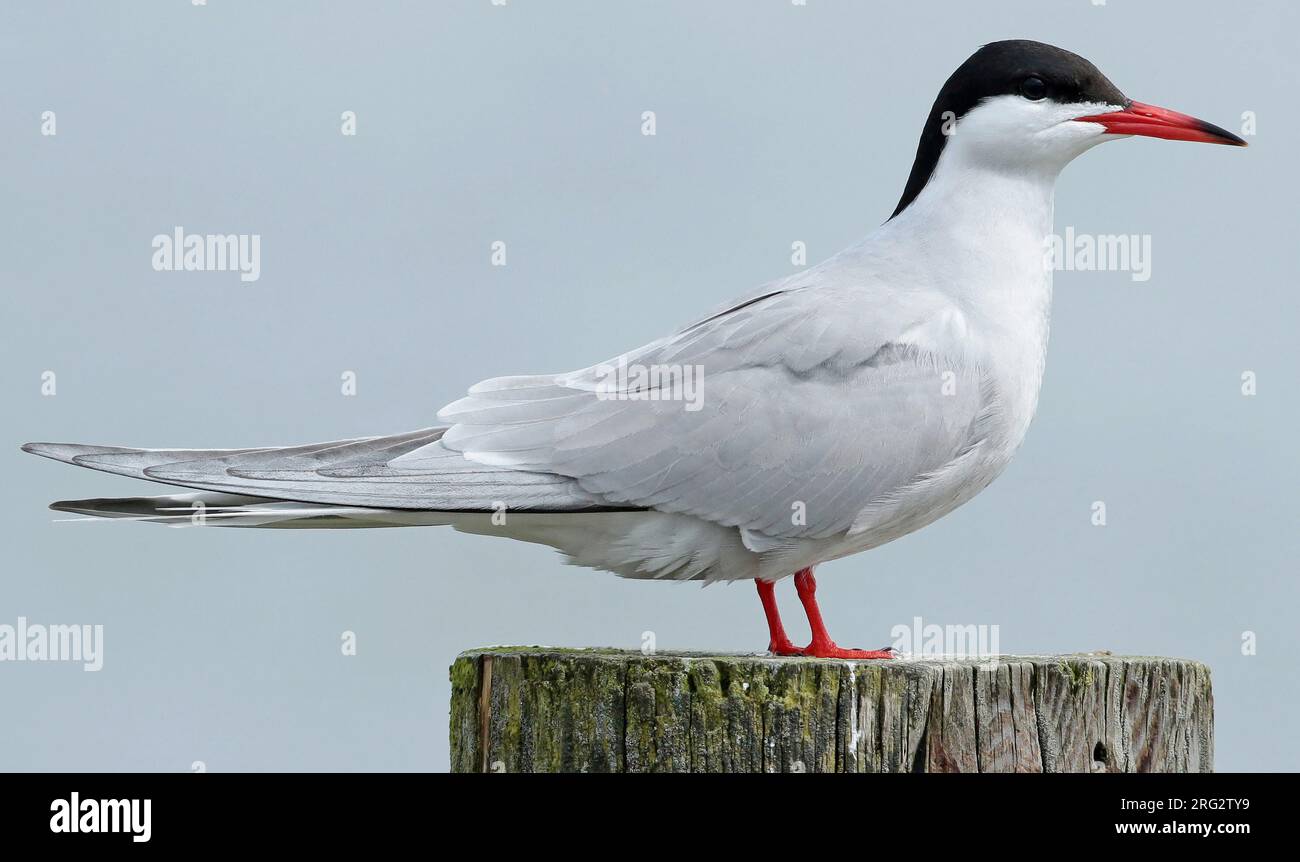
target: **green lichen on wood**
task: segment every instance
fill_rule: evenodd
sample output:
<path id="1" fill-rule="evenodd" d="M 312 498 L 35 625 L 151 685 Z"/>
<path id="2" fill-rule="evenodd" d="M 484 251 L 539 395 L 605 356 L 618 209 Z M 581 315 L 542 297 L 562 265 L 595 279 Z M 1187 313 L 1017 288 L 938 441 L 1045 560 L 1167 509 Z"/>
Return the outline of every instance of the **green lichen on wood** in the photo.
<path id="1" fill-rule="evenodd" d="M 772 670 L 769 686 L 771 693 L 765 706 L 764 723 L 770 730 L 765 770 L 771 772 L 826 771 L 819 749 L 827 742 L 832 729 L 825 726 L 826 718 L 823 707 L 820 666 L 808 664 L 781 664 Z M 832 704 L 830 723 L 834 721 L 834 712 Z"/>
<path id="2" fill-rule="evenodd" d="M 450 705 L 451 771 L 456 772 L 478 771 L 480 767 L 479 756 L 480 726 L 478 712 L 478 704 L 481 657 L 474 655 L 462 655 L 455 660 L 449 670 L 451 689 Z"/>
<path id="3" fill-rule="evenodd" d="M 500 752 L 505 771 L 568 772 L 572 771 L 623 772 L 624 700 L 624 665 L 577 655 L 536 654 L 519 656 L 496 653 L 493 658 L 494 669 L 492 702 L 494 710 L 500 702 L 506 711 L 499 733 L 494 729 L 489 752 Z M 497 677 L 495 667 L 505 663 L 509 675 Z M 501 680 L 501 697 L 497 695 L 497 680 Z"/>
<path id="4" fill-rule="evenodd" d="M 691 693 L 687 667 L 680 659 L 648 659 L 644 661 L 628 663 L 626 680 L 626 769 L 630 772 L 690 772 Z"/>
<path id="5" fill-rule="evenodd" d="M 555 765 L 542 760 L 535 760 L 523 750 L 522 741 L 526 732 L 525 714 L 531 723 L 547 720 L 546 705 L 530 702 L 526 711 L 523 701 L 535 688 L 523 683 L 536 677 L 524 674 L 524 660 L 517 656 L 493 656 L 491 688 L 487 698 L 489 713 L 486 744 L 489 757 L 489 770 L 496 772 L 510 772 L 533 771 Z M 524 697 L 516 696 L 516 691 Z"/>
<path id="6" fill-rule="evenodd" d="M 1081 694 L 1094 684 L 1093 668 L 1084 662 L 1073 661 L 1064 659 L 1059 663 L 1058 667 L 1068 680 L 1071 692 L 1077 695 Z"/>
<path id="7" fill-rule="evenodd" d="M 692 660 L 687 662 L 686 669 L 689 697 L 689 731 L 688 736 L 691 771 L 716 773 L 730 771 L 725 768 L 728 761 L 727 742 L 728 724 L 726 710 L 728 697 L 723 688 L 723 676 L 714 662 L 705 660 Z"/>
<path id="8" fill-rule="evenodd" d="M 763 669 L 751 663 L 733 661 L 729 659 L 720 658 L 712 662 L 718 675 L 720 691 L 726 695 L 721 705 L 724 737 L 720 758 L 719 772 L 759 772 L 763 771 L 765 748 L 765 729 L 763 707 L 769 696 L 768 681 Z"/>

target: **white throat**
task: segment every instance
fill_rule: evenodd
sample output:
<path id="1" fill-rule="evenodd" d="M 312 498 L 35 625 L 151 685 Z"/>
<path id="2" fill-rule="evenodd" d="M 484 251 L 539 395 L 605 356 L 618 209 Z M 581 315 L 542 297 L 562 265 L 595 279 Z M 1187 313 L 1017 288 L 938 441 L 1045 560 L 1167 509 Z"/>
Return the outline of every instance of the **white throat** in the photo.
<path id="1" fill-rule="evenodd" d="M 1047 255 L 1053 224 L 1054 189 L 1057 172 L 1044 170 L 1009 171 L 968 158 L 960 146 L 947 147 L 928 183 L 910 205 L 867 239 L 877 252 L 886 252 L 892 266 L 914 270 L 898 277 L 911 279 L 945 295 L 983 329 L 1025 337 L 1045 344 L 1051 293 L 1051 269 Z"/>
<path id="2" fill-rule="evenodd" d="M 967 309 L 1002 313 L 1006 323 L 1015 326 L 1046 318 L 1050 302 L 1051 270 L 1047 256 L 1053 225 L 1054 184 L 1064 166 L 1103 139 L 1096 126 L 1071 121 L 1103 106 L 1028 101 L 1015 96 L 1001 96 L 986 100 L 955 123 L 927 183 L 909 205 L 867 240 L 889 251 L 897 264 L 909 259 L 924 267 L 928 282 Z"/>

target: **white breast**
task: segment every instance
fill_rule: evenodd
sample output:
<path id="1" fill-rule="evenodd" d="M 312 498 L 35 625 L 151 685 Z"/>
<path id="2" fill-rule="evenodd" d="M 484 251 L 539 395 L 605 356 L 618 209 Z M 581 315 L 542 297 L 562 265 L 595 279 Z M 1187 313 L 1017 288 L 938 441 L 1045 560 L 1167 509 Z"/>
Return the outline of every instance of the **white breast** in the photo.
<path id="1" fill-rule="evenodd" d="M 892 511 L 865 510 L 851 533 L 827 552 L 842 556 L 884 543 L 929 524 L 975 496 L 1004 470 L 1023 440 L 1036 409 L 1048 342 L 1051 295 L 1051 268 L 1045 255 L 1052 226 L 1054 174 L 1008 174 L 962 160 L 960 148 L 949 147 L 932 179 L 912 205 L 865 240 L 855 252 L 885 282 L 898 290 L 930 293 L 940 297 L 938 311 L 918 321 L 901 339 L 953 365 L 976 370 L 989 391 L 990 412 L 983 439 L 941 471 L 896 496 Z"/>

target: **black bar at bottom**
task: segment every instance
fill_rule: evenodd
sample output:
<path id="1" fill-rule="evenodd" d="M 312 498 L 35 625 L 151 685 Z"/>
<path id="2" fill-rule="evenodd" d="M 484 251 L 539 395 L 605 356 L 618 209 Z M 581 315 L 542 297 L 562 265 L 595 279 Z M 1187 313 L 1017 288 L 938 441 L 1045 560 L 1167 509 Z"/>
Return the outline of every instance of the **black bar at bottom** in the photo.
<path id="1" fill-rule="evenodd" d="M 928 850 L 949 841 L 973 850 L 979 841 L 1065 839 L 1070 849 L 1106 842 L 1177 846 L 1192 841 L 1224 850 L 1262 836 L 1276 840 L 1289 834 L 1280 821 L 1293 816 L 1294 774 L 981 776 L 904 775 L 883 777 L 749 776 L 631 777 L 627 776 L 275 775 L 246 774 L 122 775 L 25 774 L 8 776 L 0 785 L 0 831 L 7 850 L 23 843 L 79 849 L 155 847 L 208 851 L 221 848 L 316 847 L 331 851 L 413 839 L 433 840 L 439 852 L 454 852 L 455 836 L 476 835 L 497 849 L 513 840 L 529 841 L 540 852 L 552 837 L 572 843 L 577 835 L 597 851 L 603 830 L 627 852 L 665 842 L 664 852 L 682 838 L 681 829 L 712 831 L 723 844 L 741 828 L 753 838 L 776 832 L 811 839 L 829 826 L 849 839 L 858 831 L 911 836 Z"/>

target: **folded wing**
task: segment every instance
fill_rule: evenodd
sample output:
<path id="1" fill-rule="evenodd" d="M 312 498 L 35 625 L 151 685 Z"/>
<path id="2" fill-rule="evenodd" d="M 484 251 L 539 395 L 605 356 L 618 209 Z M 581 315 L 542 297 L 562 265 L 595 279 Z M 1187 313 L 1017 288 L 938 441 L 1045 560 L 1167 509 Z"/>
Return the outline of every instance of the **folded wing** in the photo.
<path id="1" fill-rule="evenodd" d="M 741 530 L 747 546 L 759 551 L 793 538 L 822 538 L 848 532 L 863 511 L 927 481 L 973 451 L 983 439 L 993 401 L 980 369 L 955 365 L 907 341 L 907 333 L 926 318 L 924 307 L 880 306 L 853 292 L 790 290 L 762 296 L 606 364 L 570 374 L 499 378 L 480 383 L 438 415 L 452 425 L 434 448 L 418 448 L 393 460 L 393 467 L 418 469 L 452 449 L 476 464 L 567 477 L 602 503 L 688 514 Z"/>

